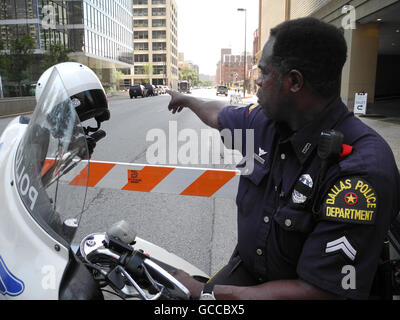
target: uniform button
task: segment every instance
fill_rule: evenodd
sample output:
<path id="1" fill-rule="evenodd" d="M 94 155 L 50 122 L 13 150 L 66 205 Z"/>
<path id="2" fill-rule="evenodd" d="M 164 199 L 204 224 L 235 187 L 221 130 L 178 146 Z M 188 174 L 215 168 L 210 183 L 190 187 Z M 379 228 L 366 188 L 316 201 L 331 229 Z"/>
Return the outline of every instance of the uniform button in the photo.
<path id="1" fill-rule="evenodd" d="M 286 219 L 284 223 L 285 223 L 286 227 L 290 227 L 292 225 L 292 221 L 290 219 Z"/>
<path id="2" fill-rule="evenodd" d="M 274 188 L 275 192 L 279 191 L 278 190 L 278 187 L 276 185 Z"/>
<path id="3" fill-rule="evenodd" d="M 264 217 L 264 221 L 267 225 L 268 224 L 270 220 L 268 216 L 266 216 Z"/>
<path id="4" fill-rule="evenodd" d="M 285 194 L 283 191 L 280 193 L 280 197 L 283 198 L 284 198 Z"/>
<path id="5" fill-rule="evenodd" d="M 256 252 L 258 256 L 261 256 L 263 253 L 264 252 L 260 249 L 257 249 Z"/>
<path id="6" fill-rule="evenodd" d="M 281 154 L 281 159 L 284 160 L 286 159 L 286 155 L 284 154 L 285 153 Z"/>

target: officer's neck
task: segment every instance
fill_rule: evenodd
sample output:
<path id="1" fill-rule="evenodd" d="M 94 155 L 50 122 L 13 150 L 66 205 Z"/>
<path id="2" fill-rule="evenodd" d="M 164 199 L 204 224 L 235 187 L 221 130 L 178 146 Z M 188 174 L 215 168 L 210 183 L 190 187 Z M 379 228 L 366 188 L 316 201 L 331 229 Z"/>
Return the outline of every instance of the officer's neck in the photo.
<path id="1" fill-rule="evenodd" d="M 288 124 L 291 130 L 295 132 L 301 129 L 309 124 L 319 118 L 320 115 L 331 102 L 333 97 L 326 99 L 310 95 L 301 99 L 295 103 L 294 111 L 290 117 Z"/>

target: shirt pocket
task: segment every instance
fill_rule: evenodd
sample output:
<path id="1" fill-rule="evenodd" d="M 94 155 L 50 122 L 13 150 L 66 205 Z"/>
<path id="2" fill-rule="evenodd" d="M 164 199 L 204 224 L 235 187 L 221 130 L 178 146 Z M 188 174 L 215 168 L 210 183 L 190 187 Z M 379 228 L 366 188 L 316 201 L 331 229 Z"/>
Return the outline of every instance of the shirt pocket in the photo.
<path id="1" fill-rule="evenodd" d="M 249 215 L 252 211 L 254 209 L 254 205 L 258 203 L 259 205 L 262 203 L 265 190 L 265 178 L 269 175 L 270 169 L 269 165 L 267 164 L 262 165 L 255 160 L 253 170 L 247 172 L 238 166 L 238 167 L 242 172 L 239 185 L 236 199 L 236 203 L 238 207 L 239 214 L 245 215 Z"/>
<path id="2" fill-rule="evenodd" d="M 313 230 L 315 223 L 311 209 L 301 204 L 292 204 L 278 209 L 273 218 L 275 222 L 270 239 L 271 243 L 270 243 L 274 248 L 278 250 L 282 258 L 287 262 L 291 264 L 296 265 L 302 251 L 303 245 L 309 234 Z"/>

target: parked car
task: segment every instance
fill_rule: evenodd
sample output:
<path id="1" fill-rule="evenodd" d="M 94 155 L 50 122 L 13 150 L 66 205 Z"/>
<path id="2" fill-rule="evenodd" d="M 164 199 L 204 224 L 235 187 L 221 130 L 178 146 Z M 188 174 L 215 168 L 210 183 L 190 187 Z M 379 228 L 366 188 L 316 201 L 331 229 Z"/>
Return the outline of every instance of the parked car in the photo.
<path id="1" fill-rule="evenodd" d="M 224 96 L 228 96 L 228 88 L 225 86 L 217 86 L 217 90 L 216 94 L 217 96 L 221 94 L 226 95 Z"/>
<path id="2" fill-rule="evenodd" d="M 145 91 L 145 97 L 153 96 L 157 95 L 156 88 L 154 85 L 146 84 L 144 85 Z"/>
<path id="3" fill-rule="evenodd" d="M 133 85 L 135 86 L 131 86 L 129 90 L 129 95 L 132 100 L 133 97 L 137 98 L 138 96 L 145 97 L 145 87 L 141 85 Z"/>
<path id="4" fill-rule="evenodd" d="M 160 85 L 156 86 L 158 90 L 158 92 L 161 96 L 161 94 L 165 94 L 166 92 L 164 86 Z"/>

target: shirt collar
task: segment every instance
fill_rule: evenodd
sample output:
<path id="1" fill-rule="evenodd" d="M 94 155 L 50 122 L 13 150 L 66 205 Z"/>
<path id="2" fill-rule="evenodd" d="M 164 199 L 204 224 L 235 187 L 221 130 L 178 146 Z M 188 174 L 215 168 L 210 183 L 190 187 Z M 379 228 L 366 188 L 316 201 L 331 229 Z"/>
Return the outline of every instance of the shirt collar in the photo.
<path id="1" fill-rule="evenodd" d="M 340 96 L 327 105 L 327 106 L 313 121 L 296 132 L 290 132 L 287 126 L 281 124 L 277 125 L 278 132 L 282 138 L 280 143 L 290 142 L 295 153 L 301 164 L 303 164 L 312 153 L 313 150 L 317 147 L 321 132 L 325 130 L 333 129 L 340 119 L 349 112 L 346 106 L 342 102 Z"/>

